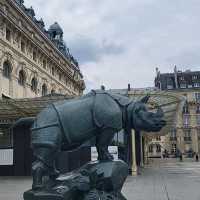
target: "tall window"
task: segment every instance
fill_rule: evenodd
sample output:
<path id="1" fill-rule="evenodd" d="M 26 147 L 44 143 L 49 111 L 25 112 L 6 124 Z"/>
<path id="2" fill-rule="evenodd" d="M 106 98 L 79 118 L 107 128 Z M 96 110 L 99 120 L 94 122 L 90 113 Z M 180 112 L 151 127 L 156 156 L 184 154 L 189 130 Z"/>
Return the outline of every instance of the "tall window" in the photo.
<path id="1" fill-rule="evenodd" d="M 190 129 L 186 129 L 185 131 L 184 129 L 184 140 L 187 141 L 191 141 L 191 130 Z"/>
<path id="2" fill-rule="evenodd" d="M 149 153 L 153 153 L 153 145 L 151 145 L 153 144 L 149 145 Z"/>
<path id="3" fill-rule="evenodd" d="M 190 115 L 186 114 L 183 114 L 183 124 L 186 128 L 187 127 L 190 125 Z"/>
<path id="4" fill-rule="evenodd" d="M 177 153 L 176 152 L 177 147 L 175 143 L 173 143 L 171 147 L 171 153 L 173 154 Z"/>
<path id="5" fill-rule="evenodd" d="M 6 40 L 11 41 L 11 33 L 10 29 L 6 28 Z"/>
<path id="6" fill-rule="evenodd" d="M 25 52 L 25 42 L 23 41 L 21 41 L 21 50 L 24 54 Z"/>
<path id="7" fill-rule="evenodd" d="M 55 73 L 55 69 L 56 68 L 52 67 L 52 74 L 54 77 Z"/>
<path id="8" fill-rule="evenodd" d="M 170 140 L 172 141 L 176 141 L 177 137 L 176 133 L 176 129 L 174 127 L 171 131 Z"/>
<path id="9" fill-rule="evenodd" d="M 200 93 L 198 92 L 194 93 L 194 94 L 196 102 L 200 102 Z"/>
<path id="10" fill-rule="evenodd" d="M 35 77 L 34 77 L 31 82 L 31 89 L 33 92 L 37 92 L 37 81 Z"/>
<path id="11" fill-rule="evenodd" d="M 43 84 L 42 87 L 42 96 L 48 95 L 47 94 L 47 88 L 46 84 Z"/>
<path id="12" fill-rule="evenodd" d="M 7 78 L 10 78 L 11 76 L 11 66 L 9 62 L 7 61 L 5 61 L 3 65 L 3 76 Z"/>
<path id="13" fill-rule="evenodd" d="M 33 51 L 33 59 L 36 63 L 37 58 L 35 57 L 37 56 L 36 51 Z"/>
<path id="14" fill-rule="evenodd" d="M 156 146 L 156 152 L 159 153 L 161 152 L 161 146 L 162 145 L 158 144 Z"/>
<path id="15" fill-rule="evenodd" d="M 46 69 L 46 60 L 43 60 L 43 68 Z"/>
<path id="16" fill-rule="evenodd" d="M 24 86 L 25 84 L 26 79 L 25 81 L 26 78 L 25 77 L 25 72 L 22 70 L 20 70 L 19 75 L 19 80 L 18 81 L 20 85 Z"/>

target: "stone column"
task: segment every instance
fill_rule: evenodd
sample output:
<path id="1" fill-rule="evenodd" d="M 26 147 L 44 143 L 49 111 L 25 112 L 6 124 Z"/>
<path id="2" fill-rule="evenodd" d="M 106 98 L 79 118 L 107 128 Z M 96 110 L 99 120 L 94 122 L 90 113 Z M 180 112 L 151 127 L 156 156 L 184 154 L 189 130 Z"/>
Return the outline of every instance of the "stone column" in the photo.
<path id="1" fill-rule="evenodd" d="M 136 152 L 135 137 L 135 132 L 132 128 L 131 136 L 132 140 L 132 163 L 131 172 L 133 176 L 136 175 L 137 175 L 137 171 L 136 156 Z"/>
<path id="2" fill-rule="evenodd" d="M 9 82 L 9 96 L 13 98 L 14 96 L 13 94 L 14 90 L 13 92 L 13 87 L 14 77 L 11 75 Z"/>

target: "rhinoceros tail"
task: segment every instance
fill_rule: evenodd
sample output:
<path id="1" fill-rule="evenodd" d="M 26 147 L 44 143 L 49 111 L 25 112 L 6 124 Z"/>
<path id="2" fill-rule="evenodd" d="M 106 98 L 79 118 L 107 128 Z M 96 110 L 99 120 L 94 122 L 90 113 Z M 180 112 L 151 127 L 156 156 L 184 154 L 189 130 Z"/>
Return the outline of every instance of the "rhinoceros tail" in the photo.
<path id="1" fill-rule="evenodd" d="M 25 126 L 29 128 L 31 127 L 35 119 L 35 117 L 29 117 L 25 118 L 21 118 L 14 123 L 12 127 L 12 129 L 17 128 L 21 126 Z"/>

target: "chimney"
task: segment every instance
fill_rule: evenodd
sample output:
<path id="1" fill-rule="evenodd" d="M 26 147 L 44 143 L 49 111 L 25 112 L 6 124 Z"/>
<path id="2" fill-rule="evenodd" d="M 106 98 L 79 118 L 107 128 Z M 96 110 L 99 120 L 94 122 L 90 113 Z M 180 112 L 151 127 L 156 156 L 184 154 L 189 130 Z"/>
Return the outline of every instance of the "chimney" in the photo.
<path id="1" fill-rule="evenodd" d="M 128 87 L 128 91 L 131 91 L 131 87 L 129 82 Z"/>
<path id="2" fill-rule="evenodd" d="M 174 73 L 175 83 L 175 87 L 177 90 L 178 86 L 178 80 L 177 73 L 177 69 L 176 64 L 174 68 Z"/>

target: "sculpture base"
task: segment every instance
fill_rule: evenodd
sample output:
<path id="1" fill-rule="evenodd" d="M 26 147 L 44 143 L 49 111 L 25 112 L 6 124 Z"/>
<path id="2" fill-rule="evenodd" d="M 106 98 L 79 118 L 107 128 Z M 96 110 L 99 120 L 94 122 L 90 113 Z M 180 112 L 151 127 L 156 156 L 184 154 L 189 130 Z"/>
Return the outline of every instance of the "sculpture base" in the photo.
<path id="1" fill-rule="evenodd" d="M 95 162 L 89 162 L 79 169 L 74 171 L 70 173 L 64 174 L 60 176 L 55 180 L 47 180 L 44 187 L 40 189 L 36 190 L 29 190 L 24 193 L 24 200 L 100 200 L 98 199 L 105 200 L 126 200 L 126 198 L 121 194 L 121 190 L 126 179 L 128 175 L 128 167 L 126 163 L 120 160 L 115 161 Z"/>

